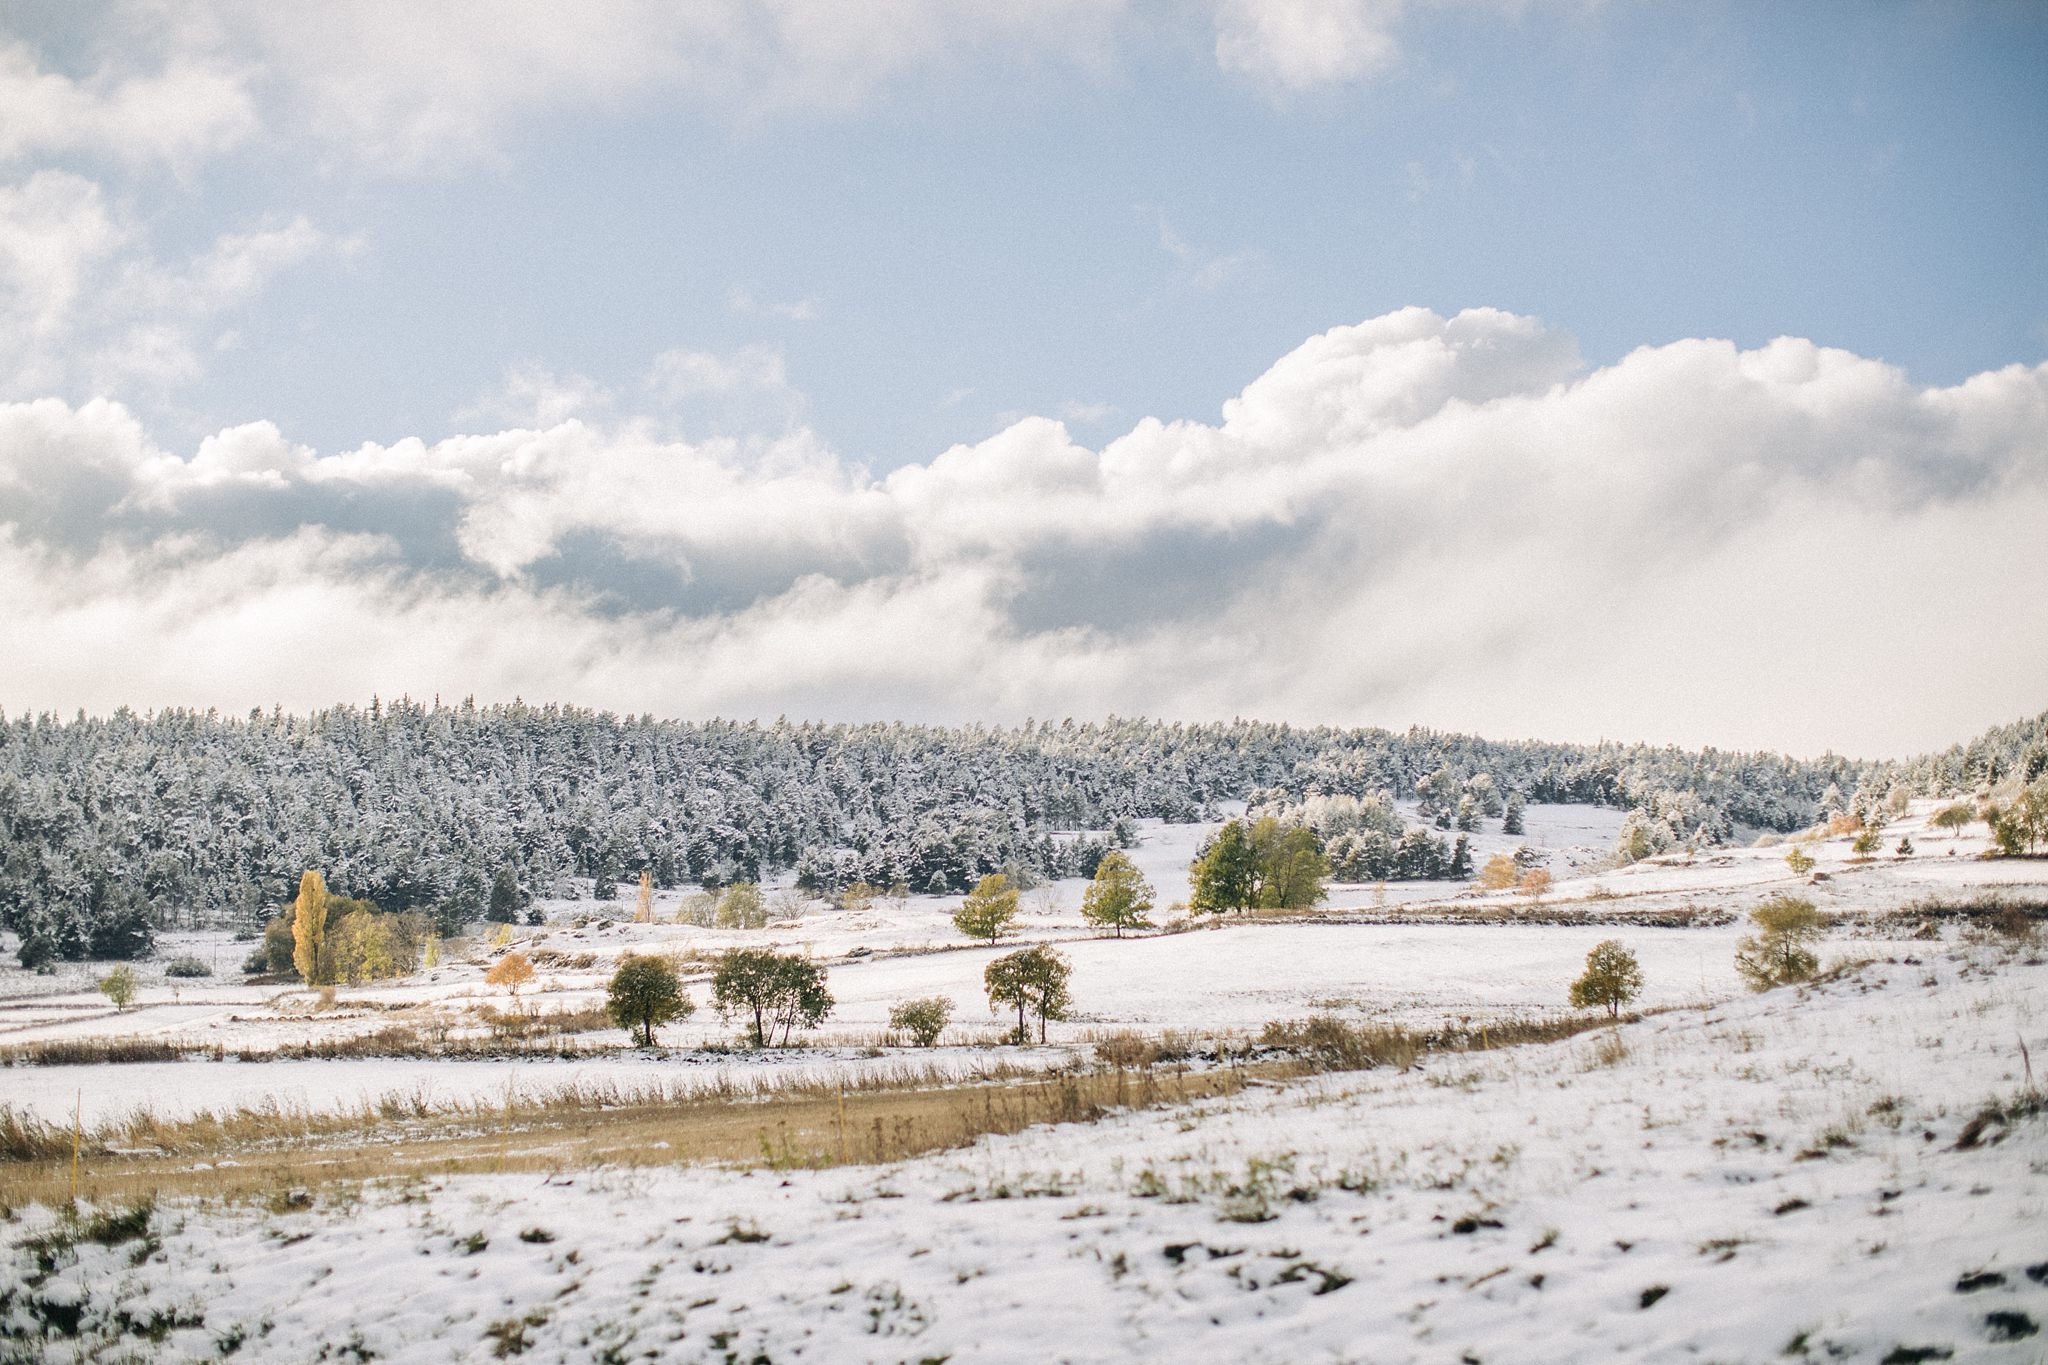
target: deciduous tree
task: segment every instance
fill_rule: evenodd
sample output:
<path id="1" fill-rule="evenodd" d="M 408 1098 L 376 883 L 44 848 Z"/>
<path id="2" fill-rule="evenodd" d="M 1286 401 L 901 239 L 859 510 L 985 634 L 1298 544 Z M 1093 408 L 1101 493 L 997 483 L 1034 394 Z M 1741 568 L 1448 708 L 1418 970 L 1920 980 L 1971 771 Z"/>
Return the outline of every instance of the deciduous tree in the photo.
<path id="1" fill-rule="evenodd" d="M 656 1029 L 662 1024 L 690 1016 L 695 1006 L 683 989 L 674 967 L 666 959 L 629 953 L 621 959 L 608 987 L 606 1011 L 617 1025 L 636 1035 L 641 1045 L 652 1048 L 656 1042 Z"/>
<path id="2" fill-rule="evenodd" d="M 1570 985 L 1569 996 L 1571 1004 L 1577 1009 L 1605 1007 L 1611 1018 L 1617 1018 L 1621 1007 L 1636 998 L 1643 984 L 1643 977 L 1636 955 L 1618 940 L 1606 940 L 1596 945 L 1588 954 L 1584 974 Z"/>
<path id="3" fill-rule="evenodd" d="M 1039 1042 L 1046 1041 L 1046 1021 L 1066 1018 L 1070 1005 L 1068 986 L 1071 965 L 1056 949 L 1042 946 L 1012 952 L 989 963 L 983 975 L 992 1013 L 1005 1006 L 1013 1006 L 1018 1012 L 1017 1037 L 1020 1042 L 1026 1038 L 1027 1015 L 1037 1016 Z"/>
<path id="4" fill-rule="evenodd" d="M 954 926 L 967 937 L 988 939 L 992 944 L 1011 928 L 1018 914 L 1019 893 L 1003 873 L 992 873 L 982 877 L 974 890 L 967 895 L 953 917 Z"/>
<path id="5" fill-rule="evenodd" d="M 523 952 L 514 951 L 506 954 L 488 970 L 484 978 L 487 985 L 504 986 L 515 1001 L 521 987 L 531 981 L 535 973 L 530 961 Z"/>
<path id="6" fill-rule="evenodd" d="M 749 1035 L 755 1047 L 765 1047 L 774 1042 L 778 1028 L 785 1046 L 796 1027 L 814 1028 L 832 1011 L 834 1000 L 827 989 L 823 967 L 810 959 L 763 948 L 736 948 L 722 954 L 712 976 L 713 1002 L 727 1020 L 747 1019 L 750 1024 Z"/>
<path id="7" fill-rule="evenodd" d="M 292 920 L 294 944 L 293 963 L 304 982 L 317 985 L 322 979 L 323 956 L 328 912 L 328 895 L 322 873 L 309 869 L 302 874 L 298 894 L 294 903 Z"/>
<path id="8" fill-rule="evenodd" d="M 1782 896 L 1766 901 L 1751 912 L 1750 919 L 1758 932 L 1739 941 L 1735 964 L 1738 971 L 1753 990 L 1761 991 L 1780 985 L 1810 979 L 1818 969 L 1818 960 L 1809 945 L 1817 940 L 1826 927 L 1826 917 L 1808 900 Z"/>
<path id="9" fill-rule="evenodd" d="M 1088 922 L 1113 929 L 1113 936 L 1120 937 L 1125 929 L 1152 928 L 1149 916 L 1154 904 L 1153 888 L 1125 853 L 1114 850 L 1104 855 L 1083 898 L 1081 912 Z"/>

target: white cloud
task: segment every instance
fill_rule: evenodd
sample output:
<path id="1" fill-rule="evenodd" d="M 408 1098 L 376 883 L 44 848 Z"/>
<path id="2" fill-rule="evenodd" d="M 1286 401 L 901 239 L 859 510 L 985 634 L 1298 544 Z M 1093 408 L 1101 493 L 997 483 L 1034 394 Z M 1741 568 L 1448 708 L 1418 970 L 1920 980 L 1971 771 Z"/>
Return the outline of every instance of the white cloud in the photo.
<path id="1" fill-rule="evenodd" d="M 2041 705 L 2048 650 L 2048 367 L 2014 367 L 1927 389 L 1882 362 L 1788 338 L 1751 351 L 1705 339 L 1649 348 L 1588 373 L 1568 337 L 1514 314 L 1408 310 L 1311 338 L 1230 401 L 1217 423 L 1141 421 L 1097 450 L 1041 417 L 876 479 L 796 428 L 780 438 L 679 442 L 644 421 L 580 422 L 318 455 L 261 423 L 220 433 L 187 458 L 159 449 L 118 406 L 0 405 L 0 632 L 23 645 L 0 660 L 0 696 L 14 705 L 313 703 L 375 690 L 542 697 L 677 713 L 1007 717 L 1110 712 L 1456 726 L 1491 732 L 1882 752 L 1929 746 Z M 669 366 L 693 383 L 742 385 L 770 370 L 726 359 Z M 291 665 L 299 639 L 349 642 L 316 681 Z"/>
<path id="2" fill-rule="evenodd" d="M 162 390 L 190 380 L 202 370 L 197 325 L 254 297 L 275 274 L 321 252 L 352 250 L 300 217 L 280 227 L 220 236 L 206 252 L 181 266 L 165 266 L 150 254 L 145 234 L 110 207 L 100 183 L 68 172 L 43 169 L 14 185 L 0 184 L 0 392 L 25 395 L 72 387 L 111 393 L 132 382 Z"/>
<path id="3" fill-rule="evenodd" d="M 32 51 L 23 44 L 0 42 L 0 162 L 78 152 L 103 155 L 131 163 L 162 162 L 181 172 L 246 140 L 258 127 L 256 111 L 242 75 L 175 59 L 154 75 L 105 69 L 81 81 L 43 68 Z"/>
<path id="4" fill-rule="evenodd" d="M 681 97 L 743 119 L 781 111 L 842 108 L 859 103 L 904 77 L 988 58 L 1015 62 L 1044 56 L 1090 66 L 1106 59 L 1127 0 L 875 0 L 853 7 L 836 0 L 618 0 L 602 5 L 563 5 L 550 0 L 458 0 L 426 5 L 383 0 L 333 0 L 317 5 L 278 5 L 267 0 L 218 0 L 202 9 L 169 14 L 177 48 L 258 70 L 285 110 L 284 121 L 383 169 L 418 169 L 495 154 L 505 129 L 520 118 L 548 109 L 615 109 L 657 97 Z"/>
<path id="5" fill-rule="evenodd" d="M 773 347 L 752 344 L 727 355 L 684 349 L 665 351 L 653 360 L 647 380 L 649 388 L 666 402 L 701 393 L 725 394 L 743 390 L 781 390 L 789 387 L 785 363 L 781 353 Z"/>
<path id="6" fill-rule="evenodd" d="M 609 391 L 590 378 L 580 375 L 559 376 L 531 362 L 507 367 L 499 385 L 453 415 L 455 421 L 495 421 L 535 428 L 555 427 L 575 417 L 601 411 L 611 406 L 613 399 Z"/>
<path id="7" fill-rule="evenodd" d="M 1219 68 L 1273 89 L 1292 92 L 1357 80 L 1382 70 L 1394 60 L 1398 49 L 1395 33 L 1404 9 L 1403 0 L 1219 0 L 1216 10 L 1215 54 Z"/>

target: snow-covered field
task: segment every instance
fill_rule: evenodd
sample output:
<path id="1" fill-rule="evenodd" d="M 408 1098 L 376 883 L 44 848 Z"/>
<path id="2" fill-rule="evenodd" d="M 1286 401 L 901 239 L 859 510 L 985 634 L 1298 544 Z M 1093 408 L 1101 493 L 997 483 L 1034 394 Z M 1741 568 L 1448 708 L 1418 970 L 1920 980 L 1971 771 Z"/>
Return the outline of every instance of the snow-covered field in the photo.
<path id="1" fill-rule="evenodd" d="M 176 1205 L 158 1211 L 155 1246 L 83 1244 L 59 1255 L 31 1292 L 82 1312 L 89 1333 L 116 1313 L 170 1323 L 160 1358 L 210 1358 L 228 1341 L 240 1360 L 705 1360 L 1751 1361 L 1780 1358 L 2040 1361 L 2048 1312 L 2048 1143 L 2040 1115 L 1988 1126 L 1965 1148 L 1965 1128 L 1986 1104 L 2013 1100 L 2025 1081 L 2021 1044 L 2048 1043 L 2048 966 L 1986 950 L 1935 947 L 1922 961 L 1875 964 L 1840 982 L 1661 1015 L 1606 1035 L 1253 1090 L 1230 1101 L 1038 1130 L 892 1166 L 784 1172 L 670 1168 L 413 1182 L 324 1197 L 308 1207 Z M 5 1231 L 11 1244 L 52 1229 L 52 1214 L 32 1209 Z M 18 1250 L 10 1269 L 24 1286 L 41 1272 Z"/>
<path id="2" fill-rule="evenodd" d="M 115 1117 L 143 1105 L 165 1118 L 256 1103 L 325 1110 L 394 1094 L 472 1101 L 581 1085 L 837 1076 L 931 1062 L 966 1077 L 995 1059 L 1049 1067 L 1083 1054 L 1099 1029 L 1242 1031 L 1314 1012 L 1415 1024 L 1555 1012 L 1593 942 L 1617 936 L 1641 957 L 1651 1018 L 1567 1043 L 1427 1058 L 1416 1068 L 1262 1085 L 1230 1099 L 1027 1132 L 888 1166 L 783 1172 L 666 1166 L 374 1184 L 261 1205 L 167 1203 L 145 1241 L 36 1253 L 23 1245 L 58 1228 L 46 1209 L 17 1210 L 0 1233 L 1 1321 L 23 1324 L 24 1293 L 95 1330 L 155 1321 L 164 1337 L 138 1358 L 464 1360 L 518 1355 L 539 1360 L 1757 1360 L 1770 1358 L 2043 1360 L 2048 1307 L 2048 1128 L 2037 1113 L 1958 1145 L 1973 1115 L 2032 1086 L 2031 1052 L 2048 1059 L 2048 965 L 1971 939 L 1881 937 L 1867 915 L 1939 896 L 2048 891 L 2048 864 L 1978 859 L 1982 842 L 1926 835 L 1918 814 L 1887 832 L 1920 845 L 1915 855 L 1853 859 L 1844 839 L 1809 843 L 1815 874 L 1795 877 L 1779 848 L 1715 850 L 1617 869 L 1589 866 L 1611 813 L 1535 808 L 1530 820 L 1562 878 L 1541 904 L 1447 885 L 1341 889 L 1319 915 L 1120 940 L 1090 936 L 1074 882 L 1028 893 L 1020 941 L 1057 941 L 1072 960 L 1075 1013 L 1046 1048 L 990 1048 L 979 976 L 994 949 L 963 945 L 936 897 L 807 916 L 754 932 L 586 921 L 590 903 L 563 903 L 515 943 L 592 959 L 545 969 L 523 999 L 545 1013 L 594 1004 L 619 954 L 773 942 L 825 960 L 839 1008 L 813 1048 L 774 1055 L 702 1050 L 732 1034 L 709 1010 L 665 1031 L 666 1053 L 634 1055 L 615 1031 L 576 1036 L 592 1051 L 571 1059 L 204 1060 L 0 1070 L 6 1105 L 48 1119 Z M 304 989 L 149 979 L 138 1008 L 115 1014 L 90 988 L 89 974 L 0 977 L 0 1043 L 139 1036 L 249 1053 L 404 1024 L 476 1028 L 478 1005 L 507 1003 L 480 979 L 496 948 L 322 1004 Z M 1792 890 L 1843 916 L 1822 957 L 1872 961 L 1826 987 L 1748 995 L 1731 970 L 1739 923 L 1646 926 L 1662 911 L 1731 916 Z M 938 992 L 957 1001 L 955 1044 L 930 1053 L 874 1048 L 892 1003 Z M 1168 900 L 1205 830 L 1147 828 L 1138 858 Z M 233 960 L 244 946 L 191 935 L 166 949 Z"/>
<path id="3" fill-rule="evenodd" d="M 1769 894 L 1795 891 L 1840 914 L 1997 887 L 2048 894 L 2048 863 L 1981 860 L 1982 840 L 1927 834 L 1922 811 L 1888 830 L 1887 849 L 1903 835 L 1921 847 L 1914 856 L 1853 860 L 1845 838 L 1810 843 L 1820 881 L 1793 876 L 1781 847 L 1710 850 L 1614 869 L 1571 872 L 1619 828 L 1618 811 L 1534 805 L 1527 840 L 1489 833 L 1477 840 L 1480 857 L 1527 842 L 1548 851 L 1561 879 L 1538 907 L 1517 893 L 1484 894 L 1444 881 L 1393 886 L 1382 905 L 1374 887 L 1337 887 L 1322 913 L 1297 921 L 1230 923 L 1182 934 L 1105 939 L 1078 917 L 1083 882 L 1060 882 L 1026 892 L 1019 936 L 996 950 L 968 945 L 948 922 L 956 899 L 916 896 L 856 914 L 821 910 L 753 932 L 580 920 L 598 911 L 630 916 L 631 903 L 551 902 L 548 926 L 515 930 L 514 947 L 591 955 L 587 968 L 544 967 L 521 1001 L 542 1013 L 594 1007 L 621 952 L 678 950 L 706 956 L 730 945 L 767 943 L 812 953 L 828 964 L 836 1012 L 802 1057 L 707 1054 L 697 1049 L 730 1043 L 733 1031 L 711 1011 L 701 966 L 692 978 L 697 1017 L 664 1029 L 665 1057 L 630 1056 L 617 1030 L 570 1036 L 590 1057 L 515 1059 L 193 1060 L 147 1064 L 18 1068 L 0 1071 L 5 1103 L 45 1118 L 122 1115 L 145 1105 L 164 1118 L 267 1102 L 314 1109 L 353 1106 L 391 1094 L 461 1102 L 601 1081 L 692 1083 L 886 1068 L 901 1054 L 870 1058 L 893 1005 L 912 996 L 947 995 L 957 1004 L 952 1043 L 972 1046 L 994 1036 L 980 981 L 988 959 L 1022 941 L 1057 941 L 1073 963 L 1074 1018 L 1051 1029 L 1053 1042 L 1074 1048 L 1099 1029 L 1254 1031 L 1266 1022 L 1320 1011 L 1413 1024 L 1555 1011 L 1593 943 L 1619 936 L 1643 961 L 1646 1006 L 1721 1001 L 1740 992 L 1731 957 L 1745 926 L 1637 927 L 1629 919 L 1672 909 L 1740 914 Z M 96 967 L 71 966 L 52 978 L 0 970 L 0 1045 L 135 1036 L 259 1057 L 284 1044 L 340 1040 L 394 1026 L 475 1031 L 479 1007 L 508 1008 L 505 992 L 482 983 L 493 947 L 400 981 L 340 990 L 331 1008 L 305 988 L 243 985 L 234 969 L 248 948 L 219 934 L 169 936 L 161 956 L 191 955 L 222 964 L 216 977 L 179 983 L 149 976 L 137 1007 L 118 1013 L 89 984 Z M 1211 827 L 1149 824 L 1134 855 L 1164 903 L 1186 894 L 1186 865 Z M 1828 957 L 1898 955 L 1914 948 L 1846 925 L 1822 945 Z M 1474 914 L 1483 911 L 1567 914 L 1587 924 L 1519 923 Z M 958 1045 L 941 1054 L 968 1071 L 989 1054 Z M 672 920 L 679 896 L 659 897 L 657 915 Z"/>

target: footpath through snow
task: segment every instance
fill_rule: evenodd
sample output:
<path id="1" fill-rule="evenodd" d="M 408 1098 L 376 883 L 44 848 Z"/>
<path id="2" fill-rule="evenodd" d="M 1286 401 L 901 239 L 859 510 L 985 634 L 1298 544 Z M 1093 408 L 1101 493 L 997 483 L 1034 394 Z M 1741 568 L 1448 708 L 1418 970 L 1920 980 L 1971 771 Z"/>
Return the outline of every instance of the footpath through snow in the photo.
<path id="1" fill-rule="evenodd" d="M 2048 1355 L 2047 1116 L 2020 1112 L 2031 1075 L 2022 1048 L 2048 1059 L 2048 965 L 1988 949 L 1928 944 L 1925 958 L 1875 963 L 1830 984 L 1660 1015 L 1607 1035 L 1254 1090 L 1226 1102 L 1030 1132 L 892 1166 L 793 1172 L 669 1169 L 457 1179 L 322 1196 L 308 1207 L 164 1207 L 146 1236 L 55 1247 L 48 1211 L 19 1212 L 5 1229 L 9 1331 L 51 1314 L 80 1323 L 81 1343 L 124 1337 L 143 1359 L 362 1360 L 1048 1361 L 1489 1361 L 1850 1359 L 2039 1361 Z"/>

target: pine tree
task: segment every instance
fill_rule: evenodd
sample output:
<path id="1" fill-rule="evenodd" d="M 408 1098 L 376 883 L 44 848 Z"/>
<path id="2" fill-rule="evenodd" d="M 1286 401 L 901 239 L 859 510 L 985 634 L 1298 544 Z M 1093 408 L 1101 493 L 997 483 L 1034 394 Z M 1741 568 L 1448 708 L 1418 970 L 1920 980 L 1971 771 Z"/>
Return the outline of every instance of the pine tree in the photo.
<path id="1" fill-rule="evenodd" d="M 1522 794 L 1518 791 L 1510 794 L 1506 803 L 1501 830 L 1502 834 L 1519 836 L 1525 834 L 1525 803 Z"/>

